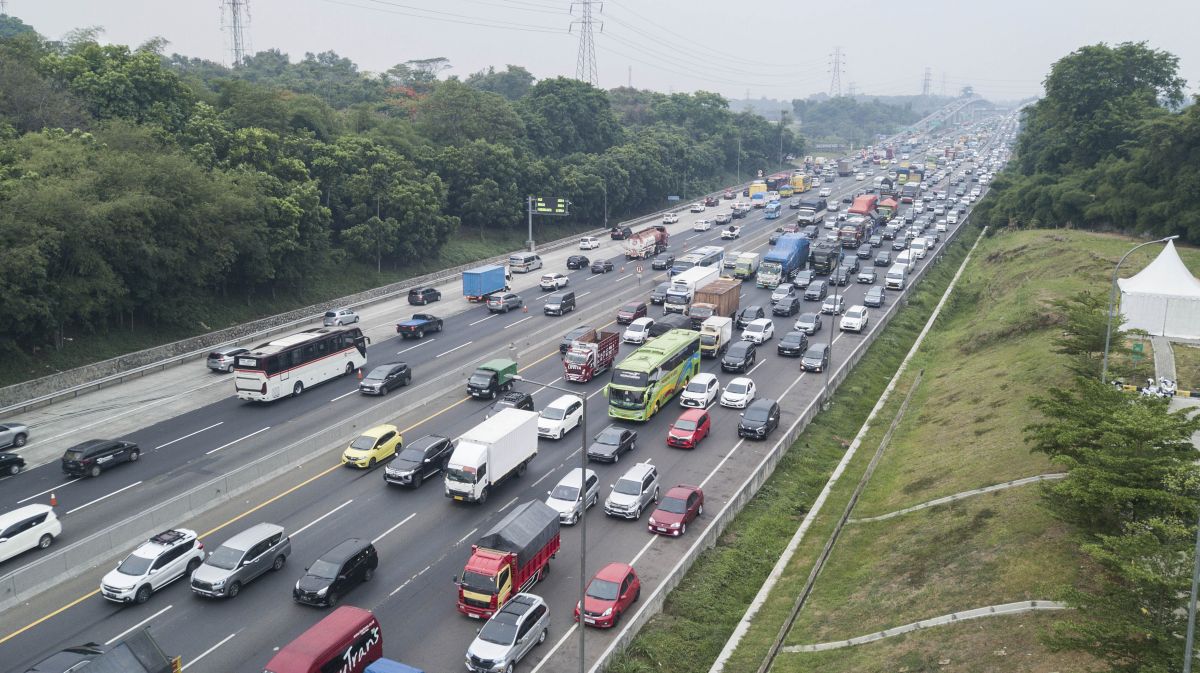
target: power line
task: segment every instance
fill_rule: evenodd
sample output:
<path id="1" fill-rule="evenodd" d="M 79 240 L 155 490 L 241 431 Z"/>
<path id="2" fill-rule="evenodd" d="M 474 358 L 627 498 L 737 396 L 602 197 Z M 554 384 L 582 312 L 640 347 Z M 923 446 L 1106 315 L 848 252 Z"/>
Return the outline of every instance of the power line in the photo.
<path id="1" fill-rule="evenodd" d="M 842 95 L 841 76 L 843 69 L 843 58 L 842 51 L 840 46 L 835 46 L 834 52 L 831 56 L 831 76 L 829 93 L 830 97 Z"/>
<path id="2" fill-rule="evenodd" d="M 576 79 L 587 82 L 594 86 L 598 86 L 598 74 L 593 33 L 593 23 L 599 23 L 603 32 L 603 23 L 593 20 L 592 8 L 593 4 L 599 5 L 600 13 L 603 9 L 603 3 L 596 0 L 572 0 L 571 4 L 572 14 L 576 5 L 581 6 L 581 19 L 571 22 L 571 28 L 577 24 L 581 26 L 577 57 L 576 74 Z"/>
<path id="3" fill-rule="evenodd" d="M 427 9 L 378 0 L 361 0 L 385 7 L 365 6 L 342 0 L 321 0 L 326 3 L 377 12 L 454 24 L 528 32 L 567 35 L 561 28 L 504 22 L 499 22 L 466 15 Z M 432 13 L 436 16 L 416 13 L 413 11 Z"/>
<path id="4" fill-rule="evenodd" d="M 222 30 L 226 32 L 230 52 L 231 66 L 240 66 L 244 61 L 248 52 L 252 52 L 249 42 L 249 36 L 246 28 L 250 21 L 249 0 L 222 0 Z"/>

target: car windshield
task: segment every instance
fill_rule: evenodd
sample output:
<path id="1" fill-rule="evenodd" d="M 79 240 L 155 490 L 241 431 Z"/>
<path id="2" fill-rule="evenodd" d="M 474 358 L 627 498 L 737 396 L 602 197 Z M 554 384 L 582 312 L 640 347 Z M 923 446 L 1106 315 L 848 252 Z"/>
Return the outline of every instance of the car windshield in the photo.
<path id="1" fill-rule="evenodd" d="M 359 437 L 352 442 L 350 446 L 351 449 L 364 450 L 369 450 L 373 448 L 376 442 L 376 438 L 364 435 Z"/>
<path id="2" fill-rule="evenodd" d="M 562 408 L 548 407 L 541 412 L 542 417 L 548 420 L 561 420 L 565 418 L 566 410 Z"/>
<path id="3" fill-rule="evenodd" d="M 448 480 L 460 483 L 469 484 L 474 484 L 476 481 L 476 473 L 473 471 L 469 472 L 461 468 L 448 467 L 445 471 L 445 475 Z"/>
<path id="4" fill-rule="evenodd" d="M 750 347 L 749 342 L 742 341 L 732 344 L 727 352 L 727 356 L 737 358 L 745 357 L 749 351 Z"/>
<path id="5" fill-rule="evenodd" d="M 704 334 L 700 336 L 700 341 L 702 345 L 711 346 L 716 345 L 717 341 L 717 336 L 709 334 Z M 688 387 L 691 389 L 691 386 Z"/>
<path id="6" fill-rule="evenodd" d="M 852 318 L 861 318 L 864 312 L 856 310 L 852 310 L 847 313 L 847 317 Z"/>
<path id="7" fill-rule="evenodd" d="M 398 459 L 402 461 L 416 462 L 420 462 L 424 460 L 425 455 L 423 450 L 419 449 L 408 448 L 403 450 L 398 456 Z"/>
<path id="8" fill-rule="evenodd" d="M 634 332 L 643 332 L 647 325 L 643 323 L 635 323 L 637 322 L 631 324 L 627 327 L 627 331 Z"/>
<path id="9" fill-rule="evenodd" d="M 492 374 L 473 374 L 469 380 L 469 384 L 476 387 L 484 388 L 490 385 L 492 378 Z"/>
<path id="10" fill-rule="evenodd" d="M 464 571 L 461 581 L 465 589 L 480 593 L 494 593 L 496 589 L 494 578 L 471 571 Z"/>
<path id="11" fill-rule="evenodd" d="M 367 375 L 365 380 L 383 380 L 390 371 L 390 368 L 379 367 L 374 369 Z"/>
<path id="12" fill-rule="evenodd" d="M 617 493 L 627 495 L 639 495 L 641 491 L 641 482 L 635 480 L 622 478 L 617 481 L 614 487 L 614 491 Z"/>
<path id="13" fill-rule="evenodd" d="M 627 370 L 618 368 L 613 370 L 611 378 L 611 383 L 617 385 L 635 387 L 643 387 L 647 385 L 648 381 L 648 376 L 646 373 Z M 610 390 L 610 395 L 615 391 Z"/>
<path id="14" fill-rule="evenodd" d="M 803 335 L 790 333 L 783 337 L 782 342 L 790 344 L 794 344 L 799 343 L 803 341 Z"/>
<path id="15" fill-rule="evenodd" d="M 339 573 L 340 565 L 322 559 L 318 559 L 308 570 L 308 575 L 324 579 L 336 579 Z"/>
<path id="16" fill-rule="evenodd" d="M 517 631 L 517 625 L 497 620 L 489 620 L 479 632 L 479 638 L 486 642 L 505 646 L 510 645 L 514 642 Z"/>
<path id="17" fill-rule="evenodd" d="M 620 443 L 621 437 L 621 431 L 617 429 L 605 429 L 596 436 L 597 443 L 612 445 L 616 445 Z"/>
<path id="18" fill-rule="evenodd" d="M 245 551 L 235 549 L 225 546 L 220 546 L 207 557 L 206 564 L 217 568 L 229 570 L 236 568 Z"/>
<path id="19" fill-rule="evenodd" d="M 567 501 L 576 501 L 580 487 L 561 483 L 555 487 L 551 493 L 551 497 L 555 499 Z"/>
<path id="20" fill-rule="evenodd" d="M 568 352 L 564 359 L 566 363 L 581 365 L 587 363 L 589 356 L 587 352 L 573 351 L 568 351 Z"/>
<path id="21" fill-rule="evenodd" d="M 726 391 L 731 394 L 746 394 L 749 385 L 743 382 L 736 381 L 731 383 L 726 387 Z"/>
<path id="22" fill-rule="evenodd" d="M 608 601 L 617 600 L 619 587 L 618 583 L 597 578 L 591 581 L 586 592 L 586 596 Z"/>
<path id="23" fill-rule="evenodd" d="M 668 512 L 678 514 L 682 514 L 686 512 L 686 505 L 685 501 L 679 498 L 671 497 L 664 497 L 658 506 L 658 509 Z"/>
<path id="24" fill-rule="evenodd" d="M 760 324 L 752 323 L 746 326 L 746 331 L 751 332 L 760 332 L 765 330 L 765 324 Z"/>
<path id="25" fill-rule="evenodd" d="M 705 381 L 700 381 L 694 380 L 688 384 L 686 388 L 686 392 L 701 393 L 706 393 L 708 388 L 708 383 Z"/>
<path id="26" fill-rule="evenodd" d="M 119 565 L 117 569 L 120 573 L 132 576 L 140 577 L 146 574 L 154 560 L 154 559 L 147 558 L 135 555 L 130 555 Z"/>
<path id="27" fill-rule="evenodd" d="M 759 406 L 757 407 L 752 407 L 745 412 L 744 419 L 752 421 L 765 421 L 768 417 L 768 409 L 764 406 Z"/>
<path id="28" fill-rule="evenodd" d="M 697 423 L 695 420 L 687 419 L 678 419 L 674 426 L 675 429 L 689 431 L 697 429 Z"/>

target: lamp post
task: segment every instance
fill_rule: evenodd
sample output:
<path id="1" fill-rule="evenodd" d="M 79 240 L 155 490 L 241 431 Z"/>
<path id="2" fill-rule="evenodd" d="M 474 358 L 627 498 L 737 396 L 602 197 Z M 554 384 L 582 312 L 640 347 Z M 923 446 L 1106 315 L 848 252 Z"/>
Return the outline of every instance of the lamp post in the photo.
<path id="1" fill-rule="evenodd" d="M 583 613 L 586 585 L 586 520 L 587 500 L 586 475 L 588 462 L 587 455 L 587 396 L 579 396 L 577 392 L 569 389 L 551 384 L 535 381 L 516 374 L 515 380 L 521 381 L 581 397 L 583 401 L 582 415 L 580 424 L 581 444 L 580 450 L 581 456 L 580 491 L 580 515 L 579 522 L 581 539 L 580 544 L 579 614 L 579 673 L 585 673 L 586 669 L 585 656 L 585 628 L 583 618 Z"/>
<path id="2" fill-rule="evenodd" d="M 1114 269 L 1111 286 L 1107 317 L 1105 345 L 1103 354 L 1102 373 L 1102 383 L 1107 383 L 1107 374 L 1111 334 L 1111 325 L 1113 317 L 1116 296 L 1118 275 L 1120 267 L 1131 254 L 1140 248 L 1157 243 L 1164 243 L 1179 238 L 1178 234 L 1146 242 L 1135 246 L 1122 256 Z"/>

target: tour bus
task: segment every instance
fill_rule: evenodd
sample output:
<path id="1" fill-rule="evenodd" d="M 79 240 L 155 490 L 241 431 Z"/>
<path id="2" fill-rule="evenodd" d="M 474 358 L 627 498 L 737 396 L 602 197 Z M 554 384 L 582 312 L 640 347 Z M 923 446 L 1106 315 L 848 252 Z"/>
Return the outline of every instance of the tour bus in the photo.
<path id="1" fill-rule="evenodd" d="M 695 266 L 715 266 L 720 267 L 724 257 L 724 248 L 719 246 L 702 246 L 675 260 L 670 270 L 670 275 L 675 275 Z"/>
<path id="2" fill-rule="evenodd" d="M 306 389 L 342 375 L 348 375 L 365 366 L 368 340 L 357 326 L 345 327 L 313 328 L 265 343 L 237 356 L 235 362 L 235 386 L 238 399 L 254 401 L 272 401 L 282 397 L 299 395 Z"/>
<path id="3" fill-rule="evenodd" d="M 609 405 L 608 415 L 613 418 L 641 421 L 647 420 L 671 401 L 700 370 L 700 336 L 698 332 L 686 329 L 674 329 L 640 347 L 613 369 L 610 383 L 606 388 Z"/>

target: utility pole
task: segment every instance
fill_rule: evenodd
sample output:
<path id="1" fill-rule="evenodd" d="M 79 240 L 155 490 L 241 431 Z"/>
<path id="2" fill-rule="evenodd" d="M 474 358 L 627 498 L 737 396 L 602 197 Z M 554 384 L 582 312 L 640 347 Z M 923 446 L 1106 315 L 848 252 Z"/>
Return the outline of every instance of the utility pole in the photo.
<path id="1" fill-rule="evenodd" d="M 227 40 L 232 68 L 243 64 L 247 54 L 252 52 L 247 27 L 250 22 L 249 0 L 222 0 L 221 10 L 222 14 L 222 29 L 227 35 Z"/>
<path id="2" fill-rule="evenodd" d="M 932 93 L 932 71 L 930 67 L 925 67 L 922 88 L 922 97 L 929 97 Z"/>
<path id="3" fill-rule="evenodd" d="M 738 184 L 741 184 L 741 171 L 740 166 L 742 153 L 741 144 L 741 138 L 739 133 L 737 140 L 737 168 Z"/>
<path id="4" fill-rule="evenodd" d="M 0 15 L 7 15 L 7 0 L 0 0 Z"/>
<path id="5" fill-rule="evenodd" d="M 779 165 L 782 166 L 784 162 L 783 159 L 783 144 L 784 132 L 787 110 L 781 110 L 779 124 L 780 128 L 779 141 Z"/>
<path id="6" fill-rule="evenodd" d="M 576 5 L 580 6 L 581 10 L 580 18 L 571 22 L 571 29 L 577 24 L 581 27 L 577 58 L 576 79 L 587 82 L 594 86 L 598 86 L 598 74 L 594 44 L 593 25 L 599 22 L 601 33 L 603 29 L 603 24 L 593 18 L 593 5 L 598 6 L 597 13 L 602 13 L 603 3 L 598 0 L 572 0 L 571 5 L 572 14 Z"/>
<path id="7" fill-rule="evenodd" d="M 831 79 L 830 83 L 829 96 L 833 97 L 842 95 L 841 76 L 844 66 L 844 60 L 842 51 L 840 46 L 836 46 L 834 52 L 830 57 L 830 65 Z"/>

